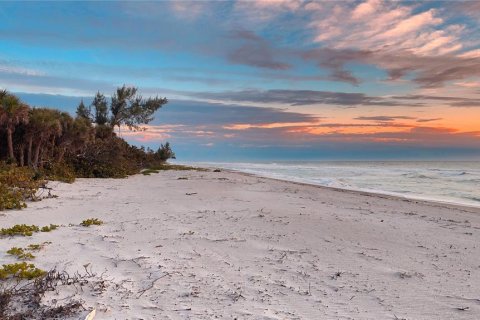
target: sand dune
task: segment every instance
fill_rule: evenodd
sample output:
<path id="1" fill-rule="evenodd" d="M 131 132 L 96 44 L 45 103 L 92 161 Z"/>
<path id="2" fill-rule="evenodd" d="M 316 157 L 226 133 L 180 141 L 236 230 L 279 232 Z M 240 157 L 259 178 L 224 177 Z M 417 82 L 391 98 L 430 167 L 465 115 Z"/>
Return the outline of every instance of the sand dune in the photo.
<path id="1" fill-rule="evenodd" d="M 168 171 L 148 176 L 140 175 L 121 180 L 79 179 L 74 184 L 50 183 L 59 198 L 33 203 L 26 210 L 4 212 L 0 218 L 1 227 L 22 223 L 43 225 L 51 223 L 65 225 L 52 232 L 35 234 L 31 237 L 4 238 L 0 243 L 1 263 L 16 261 L 5 253 L 8 248 L 47 241 L 52 242 L 36 255 L 35 264 L 44 269 L 55 268 L 71 272 L 87 270 L 103 280 L 103 286 L 48 294 L 45 300 L 82 299 L 86 307 L 97 309 L 96 319 L 418 319 L 480 319 L 480 209 L 414 201 L 284 182 L 229 172 L 192 172 Z M 100 218 L 105 224 L 88 228 L 77 225 L 85 218 Z"/>

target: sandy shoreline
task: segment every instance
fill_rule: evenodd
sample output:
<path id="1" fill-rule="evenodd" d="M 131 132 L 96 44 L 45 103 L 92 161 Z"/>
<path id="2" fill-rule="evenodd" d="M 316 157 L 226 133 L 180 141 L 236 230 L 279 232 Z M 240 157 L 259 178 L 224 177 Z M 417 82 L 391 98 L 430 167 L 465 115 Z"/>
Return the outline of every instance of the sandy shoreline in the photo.
<path id="1" fill-rule="evenodd" d="M 467 210 L 471 209 L 476 210 L 480 209 L 480 206 L 476 206 L 445 201 L 410 197 L 401 195 L 370 191 L 361 190 L 349 189 L 327 186 L 311 183 L 305 182 L 293 181 L 285 179 L 276 178 L 264 176 L 252 173 L 243 172 L 238 170 L 228 169 L 220 169 L 227 172 L 235 173 L 248 176 L 267 179 L 282 182 L 290 183 L 299 185 L 304 186 L 314 187 L 322 189 L 332 190 L 340 192 L 344 192 L 362 195 L 395 200 L 411 202 L 416 203 L 420 203 L 426 205 L 445 206 L 448 208 L 455 210 Z M 215 168 L 208 167 L 208 169 L 214 170 Z"/>
<path id="2" fill-rule="evenodd" d="M 168 171 L 148 176 L 140 175 L 121 180 L 80 179 L 72 185 L 57 183 L 51 184 L 59 198 L 33 203 L 26 210 L 3 212 L 0 220 L 1 228 L 20 223 L 43 225 L 52 223 L 66 225 L 53 232 L 35 234 L 31 237 L 4 238 L 0 243 L 1 263 L 10 263 L 16 260 L 4 253 L 11 247 L 51 241 L 37 256 L 34 264 L 45 269 L 57 268 L 71 272 L 84 270 L 84 266 L 106 279 L 107 287 L 97 292 L 61 292 L 62 297 L 70 295 L 85 301 L 85 306 L 97 308 L 97 319 L 278 319 L 473 319 L 480 316 L 480 209 L 355 191 L 350 191 L 277 180 L 233 172 L 201 172 Z M 77 225 L 86 218 L 100 218 L 105 225 L 86 228 Z"/>

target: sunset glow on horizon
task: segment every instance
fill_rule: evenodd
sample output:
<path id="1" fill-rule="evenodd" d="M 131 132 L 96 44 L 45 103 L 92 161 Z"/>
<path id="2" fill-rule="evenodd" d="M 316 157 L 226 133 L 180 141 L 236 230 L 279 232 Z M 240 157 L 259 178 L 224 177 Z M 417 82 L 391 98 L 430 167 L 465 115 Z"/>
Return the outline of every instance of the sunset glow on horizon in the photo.
<path id="1" fill-rule="evenodd" d="M 144 131 L 133 132 L 123 129 L 121 134 L 133 143 L 154 147 L 169 140 L 180 159 L 304 159 L 480 159 L 480 6 L 480 2 L 469 1 L 439 2 L 384 1 L 378 0 L 356 1 L 256 0 L 252 1 L 96 2 L 25 3 L 3 2 L 0 6 L 0 53 L 0 88 L 14 92 L 32 106 L 50 106 L 73 112 L 82 98 L 88 103 L 98 89 L 109 96 L 118 85 L 136 85 L 144 96 L 166 96 L 170 101 Z"/>

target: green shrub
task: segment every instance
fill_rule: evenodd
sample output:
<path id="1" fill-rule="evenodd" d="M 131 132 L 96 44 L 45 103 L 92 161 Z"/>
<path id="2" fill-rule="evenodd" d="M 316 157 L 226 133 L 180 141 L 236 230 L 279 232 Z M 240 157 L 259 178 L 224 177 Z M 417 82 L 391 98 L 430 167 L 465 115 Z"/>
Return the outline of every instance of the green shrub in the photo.
<path id="1" fill-rule="evenodd" d="M 4 228 L 0 229 L 0 235 L 5 236 L 14 236 L 18 235 L 25 236 L 32 236 L 33 233 L 41 231 L 42 232 L 49 232 L 58 228 L 58 225 L 50 224 L 49 226 L 45 226 L 41 228 L 35 225 L 17 224 L 12 227 L 8 228 Z"/>
<path id="2" fill-rule="evenodd" d="M 14 247 L 13 247 L 7 251 L 7 254 L 13 255 L 17 257 L 18 259 L 23 260 L 30 260 L 35 258 L 35 256 L 29 252 L 26 252 L 26 250 L 22 248 Z"/>
<path id="3" fill-rule="evenodd" d="M 14 236 L 18 235 L 27 236 L 31 236 L 35 232 L 39 232 L 39 227 L 35 225 L 31 225 L 21 224 L 22 225 L 17 224 L 12 227 L 8 228 L 4 228 L 0 229 L 0 235 L 7 236 Z"/>
<path id="4" fill-rule="evenodd" d="M 141 172 L 144 175 L 149 175 L 153 173 L 159 173 L 159 171 L 158 170 L 150 169 L 146 169 Z"/>
<path id="5" fill-rule="evenodd" d="M 0 279 L 7 279 L 11 278 L 22 279 L 32 279 L 40 277 L 47 273 L 43 270 L 36 268 L 34 264 L 27 264 L 25 261 L 20 263 L 8 264 L 4 264 L 2 268 L 0 268 Z"/>
<path id="6" fill-rule="evenodd" d="M 92 225 L 102 225 L 103 223 L 103 221 L 96 218 L 92 218 L 82 221 L 80 225 L 86 227 L 88 227 Z"/>
<path id="7" fill-rule="evenodd" d="M 7 186 L 0 184 L 0 210 L 11 209 L 21 209 L 26 207 L 26 204 L 20 192 L 13 190 Z"/>
<path id="8" fill-rule="evenodd" d="M 69 159 L 78 177 L 93 178 L 124 178 L 129 175 L 138 174 L 144 165 L 146 154 L 142 149 L 130 145 L 122 139 L 112 135 L 103 139 L 98 139 L 88 145 L 88 147 L 82 155 Z"/>
<path id="9" fill-rule="evenodd" d="M 40 250 L 46 245 L 52 243 L 50 242 L 45 242 L 41 244 L 31 244 L 27 246 L 27 250 L 32 251 L 36 251 Z"/>
<path id="10" fill-rule="evenodd" d="M 165 161 L 169 159 L 174 159 L 176 158 L 175 154 L 171 148 L 169 141 L 168 143 L 167 141 L 165 145 L 161 144 L 160 148 L 157 151 L 154 156 L 159 160 L 161 161 Z"/>
<path id="11" fill-rule="evenodd" d="M 42 171 L 44 175 L 47 180 L 55 181 L 59 181 L 69 183 L 73 183 L 76 177 L 75 172 L 73 167 L 66 163 L 63 162 L 59 163 L 50 163 L 44 167 Z"/>
<path id="12" fill-rule="evenodd" d="M 26 205 L 25 201 L 30 200 L 37 200 L 36 194 L 38 190 L 45 182 L 37 178 L 33 170 L 25 167 L 17 167 L 13 165 L 0 164 L 0 210 L 11 209 L 21 209 L 27 206 Z"/>
<path id="13" fill-rule="evenodd" d="M 28 245 L 27 249 L 30 250 L 40 250 L 43 246 L 40 244 L 31 244 L 29 245 Z"/>
<path id="14" fill-rule="evenodd" d="M 31 253 L 27 251 L 38 251 L 42 249 L 45 245 L 51 243 L 49 242 L 45 242 L 41 244 L 31 244 L 29 245 L 25 248 L 13 247 L 7 251 L 7 254 L 13 255 L 17 257 L 18 259 L 23 260 L 30 260 L 35 258 L 35 256 Z"/>
<path id="15" fill-rule="evenodd" d="M 43 232 L 49 232 L 53 230 L 56 230 L 58 227 L 58 225 L 52 224 L 48 225 L 50 226 L 46 226 L 42 227 L 40 231 Z"/>

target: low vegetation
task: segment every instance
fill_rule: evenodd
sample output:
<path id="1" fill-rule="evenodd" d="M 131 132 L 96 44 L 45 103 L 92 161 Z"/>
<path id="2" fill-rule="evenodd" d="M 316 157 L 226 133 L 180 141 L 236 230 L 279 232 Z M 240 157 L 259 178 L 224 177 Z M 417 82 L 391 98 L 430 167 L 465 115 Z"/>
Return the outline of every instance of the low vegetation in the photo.
<path id="1" fill-rule="evenodd" d="M 37 251 L 42 249 L 47 245 L 52 243 L 50 242 L 44 242 L 41 244 L 31 244 L 27 246 L 26 250 L 35 251 Z"/>
<path id="2" fill-rule="evenodd" d="M 35 256 L 31 253 L 26 251 L 25 249 L 17 247 L 13 247 L 7 251 L 7 254 L 13 255 L 14 256 L 21 260 L 31 260 L 35 258 Z"/>
<path id="3" fill-rule="evenodd" d="M 72 287 L 66 290 L 82 290 L 87 285 L 98 294 L 106 288 L 105 280 L 101 278 L 90 283 L 90 278 L 97 276 L 86 269 L 87 275 L 82 275 L 77 272 L 72 276 L 65 272 L 58 272 L 54 269 L 48 272 L 36 267 L 33 263 L 23 261 L 18 263 L 3 264 L 0 269 L 0 319 L 5 320 L 36 319 L 69 319 L 73 317 L 77 318 L 82 310 L 86 310 L 83 306 L 81 301 L 70 299 L 43 303 L 42 299 L 48 291 L 56 291 L 64 287 Z M 20 260 L 31 260 L 35 258 L 32 251 L 38 251 L 51 242 L 44 242 L 40 244 L 31 244 L 24 248 L 13 247 L 6 252 Z M 39 228 L 35 226 L 18 225 L 11 228 L 8 233 L 23 233 L 38 232 Z M 40 230 L 56 230 L 56 225 L 42 227 Z"/>
<path id="4" fill-rule="evenodd" d="M 18 224 L 8 228 L 4 228 L 0 229 L 0 235 L 5 236 L 32 236 L 33 233 L 40 232 L 49 232 L 58 228 L 58 225 L 50 224 L 49 226 L 45 226 L 41 228 L 35 225 Z"/>
<path id="5" fill-rule="evenodd" d="M 70 292 L 73 291 L 84 290 L 85 286 L 99 294 L 106 288 L 106 281 L 93 274 L 89 273 L 82 275 L 78 273 L 71 275 L 66 272 L 59 272 L 54 269 L 48 272 L 39 270 L 26 264 L 19 267 L 8 268 L 13 269 L 24 268 L 31 271 L 19 278 L 10 273 L 6 280 L 5 278 L 0 289 L 0 319 L 5 320 L 36 319 L 75 319 L 79 318 L 82 311 L 86 310 L 81 301 L 73 299 L 61 299 L 52 303 L 43 303 L 42 299 L 48 292 L 61 291 L 65 289 Z M 10 285 L 4 282 L 9 282 L 8 278 L 13 279 Z"/>
<path id="6" fill-rule="evenodd" d="M 12 279 L 10 278 L 17 279 L 32 279 L 40 277 L 47 273 L 43 270 L 36 268 L 34 264 L 29 263 L 25 262 L 20 262 L 22 263 L 4 264 L 0 270 L 0 279 Z"/>
<path id="7" fill-rule="evenodd" d="M 159 173 L 159 171 L 158 170 L 150 169 L 146 169 L 141 172 L 144 175 L 151 175 L 153 173 Z"/>
<path id="8" fill-rule="evenodd" d="M 80 225 L 86 227 L 88 227 L 94 225 L 102 225 L 103 223 L 103 221 L 98 219 L 99 218 L 91 218 L 89 219 L 83 220 Z"/>
<path id="9" fill-rule="evenodd" d="M 52 224 L 48 225 L 50 226 L 45 226 L 40 229 L 41 232 L 49 232 L 57 229 L 58 227 L 58 225 Z"/>
<path id="10" fill-rule="evenodd" d="M 11 209 L 20 209 L 26 206 L 25 201 L 30 200 L 37 200 L 38 198 L 36 195 L 37 191 L 44 185 L 44 181 L 40 177 L 36 177 L 34 173 L 31 169 L 25 167 L 21 168 L 15 166 L 3 164 L 0 163 L 0 210 Z"/>
<path id="11" fill-rule="evenodd" d="M 34 251 L 38 251 L 41 250 L 44 246 L 50 243 L 51 242 L 45 242 L 41 244 L 31 244 L 24 248 L 17 247 L 13 247 L 7 251 L 7 254 L 15 256 L 17 259 L 22 260 L 31 260 L 35 258 L 35 256 L 30 252 Z"/>
<path id="12" fill-rule="evenodd" d="M 40 231 L 39 227 L 35 225 L 17 224 L 12 227 L 8 228 L 4 228 L 0 229 L 0 235 L 5 236 L 15 236 L 19 235 L 24 236 L 33 236 L 31 235 L 35 232 L 39 232 Z"/>

